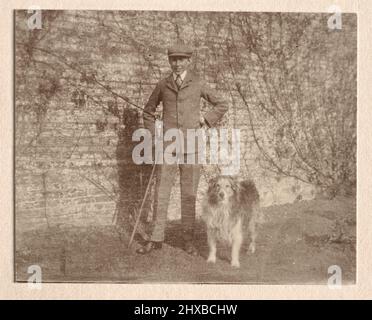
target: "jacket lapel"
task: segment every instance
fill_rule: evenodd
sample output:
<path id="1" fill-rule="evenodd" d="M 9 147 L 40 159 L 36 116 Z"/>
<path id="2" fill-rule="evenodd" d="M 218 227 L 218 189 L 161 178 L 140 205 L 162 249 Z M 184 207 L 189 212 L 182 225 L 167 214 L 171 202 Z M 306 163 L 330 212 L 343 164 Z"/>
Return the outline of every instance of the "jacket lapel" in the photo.
<path id="1" fill-rule="evenodd" d="M 173 78 L 173 73 L 171 73 L 166 79 L 166 86 L 172 90 L 176 92 L 178 92 L 178 89 L 176 84 Z"/>
<path id="2" fill-rule="evenodd" d="M 188 70 L 185 78 L 181 85 L 180 90 L 181 90 L 186 87 L 189 86 L 189 85 L 192 81 L 193 80 L 193 76 L 192 72 Z"/>

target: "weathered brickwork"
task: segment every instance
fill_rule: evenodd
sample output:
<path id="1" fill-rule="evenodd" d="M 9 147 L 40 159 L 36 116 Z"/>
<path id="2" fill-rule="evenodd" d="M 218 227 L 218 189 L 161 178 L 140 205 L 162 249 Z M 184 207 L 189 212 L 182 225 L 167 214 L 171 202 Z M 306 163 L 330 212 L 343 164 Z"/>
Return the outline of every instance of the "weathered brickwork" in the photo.
<path id="1" fill-rule="evenodd" d="M 179 39 L 195 45 L 194 68 L 229 101 L 231 108 L 220 126 L 240 128 L 242 141 L 241 175 L 254 177 L 257 182 L 265 205 L 293 201 L 300 196 L 304 199 L 314 196 L 314 187 L 263 169 L 258 160 L 259 154 L 252 132 L 252 125 L 260 133 L 271 129 L 271 124 L 259 116 L 255 116 L 254 123 L 250 125 L 248 111 L 240 100 L 236 83 L 256 85 L 257 97 L 250 96 L 249 104 L 255 107 L 255 99 L 265 98 L 265 92 L 260 89 L 260 68 L 256 65 L 239 65 L 239 61 L 251 54 L 245 49 L 247 38 L 242 37 L 232 39 L 230 27 L 238 29 L 237 25 L 229 25 L 230 13 L 197 13 L 78 11 L 43 11 L 43 29 L 28 30 L 26 21 L 29 16 L 26 11 L 16 11 L 15 41 L 16 53 L 15 123 L 16 127 L 15 146 L 16 221 L 18 232 L 58 225 L 102 225 L 114 223 L 124 212 L 133 210 L 143 195 L 151 167 L 135 166 L 131 160 L 131 151 L 134 145 L 130 138 L 133 131 L 141 122 L 140 115 L 123 97 L 143 108 L 156 83 L 170 71 L 165 52 L 168 46 Z M 327 69 L 332 58 L 337 56 L 337 49 L 332 49 L 340 40 L 337 35 L 332 35 L 324 41 L 325 47 L 314 51 L 311 63 L 320 62 L 310 67 L 312 74 L 320 72 L 317 68 Z M 175 188 L 169 210 L 171 218 L 179 216 L 179 191 Z M 297 58 L 299 69 L 306 62 L 311 46 L 300 45 Z M 326 20 L 316 15 L 308 15 L 315 28 L 326 29 Z M 236 50 L 240 55 L 232 70 L 226 71 Z M 200 186 L 201 194 L 207 182 L 204 174 Z M 349 20 L 344 19 L 347 29 L 347 20 L 355 23 L 352 15 Z M 350 44 L 354 45 L 355 38 L 349 38 Z M 274 29 L 268 35 L 274 33 L 279 31 Z M 272 68 L 277 67 L 274 60 Z M 323 22 L 325 27 L 318 27 Z M 203 104 L 205 110 L 209 107 Z"/>

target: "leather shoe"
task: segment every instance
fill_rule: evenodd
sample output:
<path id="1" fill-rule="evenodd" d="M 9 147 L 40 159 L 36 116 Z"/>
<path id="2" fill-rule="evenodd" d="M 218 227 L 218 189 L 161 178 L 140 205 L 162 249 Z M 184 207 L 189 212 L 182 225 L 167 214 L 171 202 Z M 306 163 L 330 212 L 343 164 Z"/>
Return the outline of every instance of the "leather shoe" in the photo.
<path id="1" fill-rule="evenodd" d="M 151 241 L 147 241 L 143 246 L 136 250 L 137 253 L 140 254 L 147 254 L 154 250 L 160 250 L 162 247 L 162 242 Z"/>
<path id="2" fill-rule="evenodd" d="M 198 255 L 198 251 L 197 250 L 193 244 L 192 242 L 186 242 L 185 245 L 185 251 L 189 254 L 193 256 L 197 256 Z"/>

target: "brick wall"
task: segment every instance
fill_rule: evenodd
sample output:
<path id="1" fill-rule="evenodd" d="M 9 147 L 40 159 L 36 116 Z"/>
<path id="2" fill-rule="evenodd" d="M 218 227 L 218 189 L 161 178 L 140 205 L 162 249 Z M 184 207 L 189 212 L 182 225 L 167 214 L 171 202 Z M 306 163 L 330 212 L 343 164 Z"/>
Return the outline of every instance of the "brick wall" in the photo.
<path id="1" fill-rule="evenodd" d="M 133 165 L 131 161 L 131 134 L 141 121 L 141 116 L 126 102 L 116 95 L 127 97 L 141 107 L 145 104 L 156 83 L 170 71 L 166 57 L 166 48 L 178 39 L 191 43 L 197 48 L 194 58 L 194 68 L 230 102 L 231 107 L 221 126 L 233 127 L 242 129 L 242 175 L 254 177 L 257 182 L 265 205 L 294 201 L 300 194 L 303 199 L 314 196 L 314 187 L 290 178 L 280 177 L 261 167 L 258 160 L 259 154 L 253 138 L 247 112 L 242 104 L 233 100 L 238 98 L 233 81 L 247 82 L 258 85 L 260 72 L 254 64 L 241 66 L 243 72 L 236 74 L 236 79 L 231 79 L 231 72 L 224 71 L 229 61 L 229 14 L 223 13 L 71 11 L 42 11 L 43 29 L 28 30 L 26 21 L 29 16 L 26 11 L 17 11 L 15 16 L 16 80 L 15 121 L 16 127 L 15 146 L 16 220 L 18 232 L 50 226 L 110 224 L 130 211 L 141 200 L 151 168 Z M 169 213 L 172 218 L 179 216 L 179 189 L 174 189 Z M 259 131 L 269 130 L 270 123 L 257 117 L 253 126 Z M 246 38 L 233 39 L 241 55 L 250 55 L 244 49 Z M 323 41 L 330 46 L 324 56 L 333 56 L 332 43 L 338 43 L 339 39 L 333 36 Z M 319 15 L 308 15 L 316 24 L 326 21 Z M 204 189 L 207 181 L 202 177 L 200 189 Z M 266 35 L 274 38 L 275 30 L 270 30 Z M 298 52 L 309 52 L 309 47 L 302 47 Z M 258 19 L 260 14 L 253 14 Z"/>

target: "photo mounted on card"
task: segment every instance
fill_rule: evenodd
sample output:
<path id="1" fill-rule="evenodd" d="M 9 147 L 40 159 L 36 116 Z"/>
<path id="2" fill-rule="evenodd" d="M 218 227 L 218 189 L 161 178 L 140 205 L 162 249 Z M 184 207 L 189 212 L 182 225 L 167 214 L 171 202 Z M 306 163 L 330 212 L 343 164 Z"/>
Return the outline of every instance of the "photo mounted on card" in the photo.
<path id="1" fill-rule="evenodd" d="M 15 281 L 35 284 L 59 282 L 249 284 L 315 284 L 337 286 L 356 283 L 356 145 L 357 85 L 357 14 L 341 13 L 340 7 L 332 6 L 323 13 L 290 12 L 43 10 L 37 7 L 14 11 L 15 75 Z"/>

